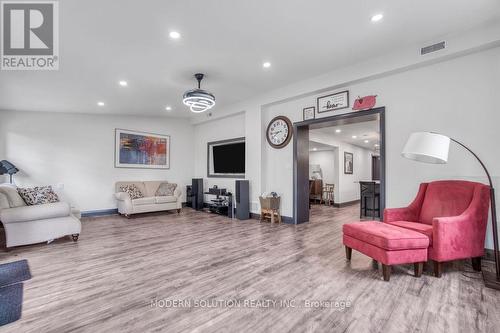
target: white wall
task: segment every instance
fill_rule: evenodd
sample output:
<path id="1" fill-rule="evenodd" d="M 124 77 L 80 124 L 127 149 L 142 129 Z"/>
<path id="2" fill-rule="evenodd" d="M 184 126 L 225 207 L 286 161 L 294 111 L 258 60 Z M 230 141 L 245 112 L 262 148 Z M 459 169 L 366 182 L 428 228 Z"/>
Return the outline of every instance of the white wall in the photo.
<path id="1" fill-rule="evenodd" d="M 114 197 L 114 182 L 121 180 L 165 180 L 178 183 L 185 190 L 185 185 L 189 184 L 194 170 L 193 163 L 193 126 L 185 119 L 158 117 L 105 116 L 36 112 L 11 112 L 1 111 L 0 116 L 0 147 L 6 147 L 1 157 L 13 162 L 21 171 L 15 175 L 15 181 L 20 186 L 64 184 L 64 194 L 74 205 L 84 211 L 116 208 Z M 114 152 L 115 128 L 119 128 L 171 135 L 170 170 L 114 168 Z"/>
<path id="2" fill-rule="evenodd" d="M 239 113 L 213 122 L 210 121 L 205 123 L 199 124 L 194 127 L 194 157 L 195 165 L 193 178 L 204 178 L 204 188 L 206 192 L 209 187 L 216 185 L 220 188 L 225 188 L 229 191 L 234 193 L 235 183 L 236 178 L 207 178 L 207 143 L 209 142 L 245 137 L 245 113 Z M 249 151 L 246 145 L 246 161 L 248 162 Z M 249 166 L 247 162 L 245 167 L 247 171 Z M 205 201 L 209 200 L 208 196 L 205 196 Z"/>
<path id="3" fill-rule="evenodd" d="M 321 133 L 310 131 L 310 140 L 331 146 L 337 148 L 334 152 L 334 164 L 335 174 L 332 178 L 335 185 L 335 203 L 346 203 L 358 200 L 360 199 L 360 192 L 359 181 L 371 181 L 371 158 L 374 152 L 370 150 L 344 142 L 338 140 L 333 136 L 325 133 Z M 344 153 L 348 152 L 353 154 L 353 162 L 354 166 L 352 174 L 344 174 Z M 314 164 L 311 160 L 316 157 L 312 156 L 320 152 L 310 152 L 310 160 L 309 164 Z M 287 184 L 293 189 L 293 178 L 291 183 Z"/>
<path id="4" fill-rule="evenodd" d="M 316 151 L 310 151 L 309 156 L 309 165 L 320 165 L 322 175 L 322 179 L 324 184 L 328 183 L 329 184 L 335 184 L 336 180 L 335 177 L 335 173 L 339 170 L 335 166 L 335 152 L 332 148 L 332 150 Z"/>
<path id="5" fill-rule="evenodd" d="M 410 133 L 423 130 L 441 132 L 463 141 L 476 151 L 490 169 L 496 186 L 500 188 L 499 174 L 500 166 L 500 154 L 495 153 L 498 149 L 497 128 L 500 121 L 500 114 L 491 104 L 496 100 L 500 86 L 500 48 L 496 47 L 482 51 L 479 51 L 426 66 L 394 71 L 355 83 L 351 83 L 334 90 L 350 89 L 351 99 L 359 95 L 378 94 L 378 106 L 386 106 L 386 139 L 387 207 L 406 205 L 415 196 L 419 182 L 440 179 L 467 179 L 486 182 L 482 170 L 474 159 L 461 149 L 453 146 L 451 150 L 449 163 L 445 165 L 426 165 L 403 159 L 400 153 Z M 247 121 L 245 133 L 251 133 L 252 137 L 247 137 L 247 145 L 260 145 L 261 149 L 250 149 L 247 155 L 247 160 L 260 161 L 261 174 L 247 175 L 255 189 L 252 193 L 252 211 L 257 212 L 258 206 L 254 204 L 259 198 L 255 195 L 260 192 L 257 188 L 260 184 L 262 192 L 269 190 L 273 181 L 281 185 L 290 183 L 293 173 L 293 159 L 292 144 L 278 150 L 270 148 L 265 141 L 264 133 L 268 122 L 276 115 L 285 115 L 295 122 L 302 120 L 302 109 L 315 104 L 316 97 L 329 92 L 307 94 L 307 86 L 309 82 L 312 91 L 317 91 L 318 83 L 327 80 L 323 77 L 316 82 L 312 80 L 301 84 L 304 90 L 299 98 L 290 97 L 283 102 L 263 106 L 263 101 L 272 100 L 272 96 L 260 97 L 237 106 L 232 110 L 239 112 L 245 109 Z M 293 203 L 291 189 L 283 192 L 282 205 L 283 214 L 291 216 Z M 276 100 L 283 99 L 283 91 L 275 92 Z M 212 125 L 222 130 L 223 127 L 212 121 Z M 491 238 L 488 233 L 487 244 L 491 247 Z M 331 77 L 331 82 L 336 82 L 337 77 Z M 325 117 L 336 113 L 324 113 Z M 230 109 L 223 112 L 231 113 Z"/>
<path id="6" fill-rule="evenodd" d="M 346 144 L 341 146 L 339 155 L 341 162 L 341 170 L 339 170 L 340 179 L 339 186 L 339 203 L 346 203 L 358 200 L 360 200 L 360 188 L 359 181 L 371 181 L 371 157 L 373 152 L 356 146 Z M 343 168 L 344 152 L 349 152 L 353 154 L 353 174 L 345 174 Z"/>

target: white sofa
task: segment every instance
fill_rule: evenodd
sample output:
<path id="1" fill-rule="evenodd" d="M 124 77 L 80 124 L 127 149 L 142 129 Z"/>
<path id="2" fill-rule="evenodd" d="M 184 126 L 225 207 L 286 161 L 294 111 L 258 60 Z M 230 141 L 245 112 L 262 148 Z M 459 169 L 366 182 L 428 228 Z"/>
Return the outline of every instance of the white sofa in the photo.
<path id="1" fill-rule="evenodd" d="M 81 232 L 81 223 L 79 219 L 73 215 L 69 204 L 65 202 L 61 202 L 39 205 L 27 206 L 23 199 L 19 195 L 15 186 L 4 184 L 0 186 L 0 220 L 4 226 L 5 230 L 7 248 L 50 241 L 64 236 L 71 235 L 74 241 L 78 241 L 78 237 Z"/>
<path id="2" fill-rule="evenodd" d="M 133 214 L 171 210 L 176 210 L 180 213 L 182 206 L 182 192 L 179 186 L 176 187 L 173 196 L 156 196 L 156 193 L 161 183 L 167 183 L 167 181 L 122 181 L 115 184 L 115 196 L 118 202 L 118 211 L 119 213 L 128 217 Z M 121 191 L 121 187 L 122 187 L 127 185 L 134 185 L 142 192 L 144 196 L 143 198 L 131 199 L 127 193 Z"/>

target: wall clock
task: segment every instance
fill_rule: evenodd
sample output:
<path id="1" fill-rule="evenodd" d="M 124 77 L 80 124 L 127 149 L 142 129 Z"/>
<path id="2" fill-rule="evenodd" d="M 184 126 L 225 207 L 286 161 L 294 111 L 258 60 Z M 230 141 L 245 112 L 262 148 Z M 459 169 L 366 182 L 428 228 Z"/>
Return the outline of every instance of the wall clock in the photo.
<path id="1" fill-rule="evenodd" d="M 286 146 L 290 141 L 293 133 L 293 129 L 291 121 L 287 117 L 283 116 L 278 116 L 273 118 L 269 124 L 266 131 L 266 137 L 269 144 L 274 148 L 280 149 Z"/>

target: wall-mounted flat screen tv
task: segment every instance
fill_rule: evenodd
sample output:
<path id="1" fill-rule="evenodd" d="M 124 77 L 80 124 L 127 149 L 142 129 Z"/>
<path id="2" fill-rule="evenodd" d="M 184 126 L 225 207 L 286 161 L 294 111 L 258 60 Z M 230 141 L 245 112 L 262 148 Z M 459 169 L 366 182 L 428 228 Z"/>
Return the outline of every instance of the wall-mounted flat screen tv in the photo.
<path id="1" fill-rule="evenodd" d="M 239 138 L 237 139 L 227 140 L 216 142 L 212 142 L 208 143 L 208 177 L 227 177 L 240 178 L 245 176 L 245 142 L 244 138 Z"/>

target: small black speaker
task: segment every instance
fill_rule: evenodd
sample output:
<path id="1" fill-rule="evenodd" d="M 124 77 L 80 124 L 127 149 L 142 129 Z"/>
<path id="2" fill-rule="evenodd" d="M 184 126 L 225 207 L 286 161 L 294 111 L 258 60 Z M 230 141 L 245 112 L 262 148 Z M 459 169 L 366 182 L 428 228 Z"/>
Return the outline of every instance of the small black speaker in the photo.
<path id="1" fill-rule="evenodd" d="M 186 188 L 186 207 L 192 207 L 192 187 L 191 185 L 187 185 Z"/>
<path id="2" fill-rule="evenodd" d="M 203 209 L 203 203 L 204 199 L 203 190 L 203 181 L 202 177 L 197 179 L 192 179 L 191 193 L 192 203 L 192 208 L 196 210 L 200 210 Z"/>
<path id="3" fill-rule="evenodd" d="M 249 180 L 236 180 L 235 188 L 236 214 L 236 218 L 242 220 L 246 220 L 250 218 L 249 199 Z"/>

